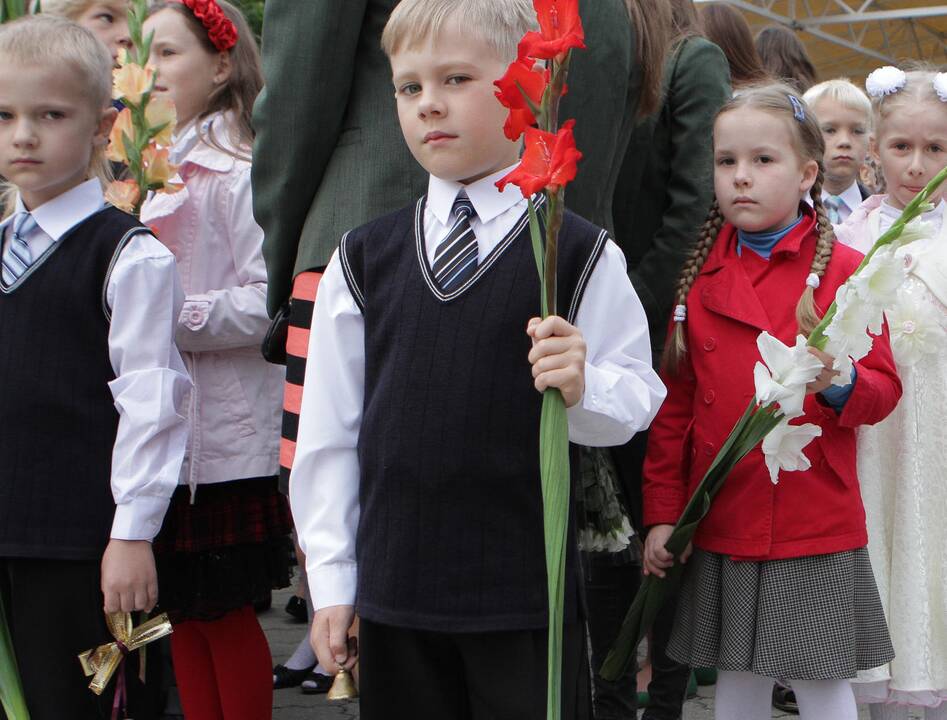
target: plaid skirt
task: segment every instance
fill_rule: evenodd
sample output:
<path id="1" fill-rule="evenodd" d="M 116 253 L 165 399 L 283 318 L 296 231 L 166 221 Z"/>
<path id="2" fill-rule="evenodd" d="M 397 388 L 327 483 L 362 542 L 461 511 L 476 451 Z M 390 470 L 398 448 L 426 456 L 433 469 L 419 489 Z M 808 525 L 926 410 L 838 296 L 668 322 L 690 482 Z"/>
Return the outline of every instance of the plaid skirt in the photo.
<path id="1" fill-rule="evenodd" d="M 174 623 L 184 620 L 215 620 L 234 609 L 266 600 L 272 589 L 289 586 L 293 547 L 291 539 L 292 521 L 287 499 L 277 489 L 277 477 L 246 479 L 198 486 L 192 505 L 188 486 L 179 486 L 174 493 L 161 530 L 154 543 L 159 585 L 159 609 L 168 613 Z"/>
<path id="2" fill-rule="evenodd" d="M 773 678 L 809 680 L 854 678 L 856 672 L 889 663 L 894 653 L 866 547 L 850 551 L 791 559 L 757 562 L 735 561 L 726 556 L 696 549 L 684 571 L 674 628 L 668 648 L 670 657 L 694 667 L 715 667 L 723 670 L 750 672 Z"/>

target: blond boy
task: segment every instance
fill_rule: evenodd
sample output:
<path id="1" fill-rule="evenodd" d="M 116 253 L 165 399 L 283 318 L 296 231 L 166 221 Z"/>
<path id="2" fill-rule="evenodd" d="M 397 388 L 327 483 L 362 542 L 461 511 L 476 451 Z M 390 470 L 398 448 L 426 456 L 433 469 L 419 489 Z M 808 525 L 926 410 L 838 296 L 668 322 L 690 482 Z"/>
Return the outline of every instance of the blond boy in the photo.
<path id="1" fill-rule="evenodd" d="M 864 92 L 845 78 L 839 78 L 820 83 L 809 89 L 803 97 L 818 119 L 825 143 L 824 165 L 825 175 L 822 197 L 831 220 L 836 225 L 844 221 L 869 193 L 859 182 L 860 169 L 868 154 L 871 123 L 871 104 Z"/>
<path id="2" fill-rule="evenodd" d="M 290 480 L 291 502 L 307 563 L 316 616 L 311 640 L 321 662 L 331 671 L 354 665 L 357 652 L 345 635 L 358 611 L 362 720 L 397 717 L 541 719 L 545 716 L 547 605 L 538 456 L 539 390 L 559 388 L 568 406 L 570 439 L 584 445 L 616 445 L 648 425 L 665 394 L 651 367 L 646 318 L 628 279 L 622 254 L 603 231 L 567 212 L 560 243 L 559 304 L 563 316 L 538 320 L 539 285 L 529 237 L 525 201 L 513 185 L 501 193 L 494 184 L 518 162 L 519 147 L 502 134 L 505 112 L 495 101 L 493 83 L 515 56 L 517 42 L 536 20 L 530 0 L 405 0 L 393 12 L 382 41 L 391 63 L 400 124 L 409 150 L 430 175 L 427 195 L 410 206 L 347 233 L 326 270 L 315 305 L 295 463 Z M 563 717 L 575 718 L 588 683 L 574 534 L 571 528 L 567 566 L 562 689 Z"/>

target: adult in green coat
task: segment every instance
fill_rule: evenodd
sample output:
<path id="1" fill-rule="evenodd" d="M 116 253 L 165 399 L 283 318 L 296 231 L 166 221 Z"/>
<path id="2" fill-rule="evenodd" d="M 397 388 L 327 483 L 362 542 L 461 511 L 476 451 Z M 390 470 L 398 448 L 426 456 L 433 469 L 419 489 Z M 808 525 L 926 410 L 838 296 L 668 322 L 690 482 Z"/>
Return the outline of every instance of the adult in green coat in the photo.
<path id="1" fill-rule="evenodd" d="M 398 0 L 267 0 L 264 12 L 263 39 L 263 66 L 266 84 L 254 108 L 255 141 L 252 173 L 254 216 L 265 232 L 263 250 L 268 272 L 268 309 L 272 316 L 289 297 L 294 277 L 302 271 L 325 268 L 343 233 L 374 218 L 407 205 L 425 191 L 427 176 L 410 155 L 398 124 L 389 63 L 380 46 L 381 33 Z"/>
<path id="2" fill-rule="evenodd" d="M 665 63 L 663 106 L 635 128 L 626 153 L 615 194 L 614 207 L 617 241 L 625 253 L 631 278 L 648 316 L 655 365 L 659 363 L 667 331 L 680 269 L 713 200 L 712 126 L 715 115 L 731 95 L 729 67 L 722 51 L 699 34 L 696 14 L 691 0 L 671 0 L 676 38 Z M 680 716 L 690 669 L 667 658 L 664 649 L 674 615 L 675 603 L 667 603 L 654 624 L 651 638 L 652 678 L 649 688 L 644 720 L 674 720 Z M 640 508 L 641 471 L 647 439 L 644 432 L 623 447 L 612 450 L 634 518 L 634 525 L 641 531 Z"/>

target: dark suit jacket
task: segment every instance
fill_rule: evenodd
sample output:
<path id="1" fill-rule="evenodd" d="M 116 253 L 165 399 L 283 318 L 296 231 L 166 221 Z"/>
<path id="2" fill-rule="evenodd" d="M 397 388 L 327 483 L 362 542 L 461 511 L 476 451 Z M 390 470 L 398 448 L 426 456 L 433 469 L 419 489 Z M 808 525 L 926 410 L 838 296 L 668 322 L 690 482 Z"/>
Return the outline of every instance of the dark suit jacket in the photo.
<path id="1" fill-rule="evenodd" d="M 662 350 L 680 268 L 713 199 L 712 131 L 714 116 L 730 96 L 729 69 L 724 54 L 717 46 L 703 38 L 693 37 L 682 41 L 666 62 L 664 79 L 665 99 L 661 108 L 635 128 L 623 162 L 614 201 L 616 241 L 625 253 L 632 281 L 647 313 L 655 358 L 659 357 Z"/>
<path id="2" fill-rule="evenodd" d="M 263 250 L 268 272 L 268 306 L 271 316 L 289 296 L 293 278 L 298 272 L 326 266 L 343 233 L 378 216 L 407 205 L 425 191 L 427 176 L 409 153 L 399 127 L 388 60 L 379 46 L 382 30 L 398 0 L 266 0 L 263 36 L 263 62 L 266 84 L 254 108 L 254 122 L 257 132 L 252 173 L 255 217 L 265 232 Z"/>
<path id="3" fill-rule="evenodd" d="M 580 216 L 605 229 L 614 237 L 612 202 L 618 176 L 635 121 L 642 75 L 636 63 L 636 38 L 624 0 L 580 0 L 579 7 L 585 33 L 586 50 L 574 50 L 567 82 L 569 90 L 560 104 L 560 120 L 576 119 L 575 134 L 577 147 L 583 154 L 575 181 L 566 188 L 566 205 Z"/>

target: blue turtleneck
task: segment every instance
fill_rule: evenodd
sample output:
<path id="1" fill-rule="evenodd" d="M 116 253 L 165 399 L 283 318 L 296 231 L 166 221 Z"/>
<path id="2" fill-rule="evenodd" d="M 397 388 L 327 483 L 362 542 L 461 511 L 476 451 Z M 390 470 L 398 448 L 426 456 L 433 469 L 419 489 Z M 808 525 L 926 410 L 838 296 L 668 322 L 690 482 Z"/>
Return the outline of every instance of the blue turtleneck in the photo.
<path id="1" fill-rule="evenodd" d="M 738 228 L 738 254 L 742 254 L 742 248 L 747 247 L 764 259 L 769 259 L 773 248 L 802 221 L 804 215 L 800 213 L 796 220 L 785 227 L 774 231 L 766 232 L 747 232 Z"/>

